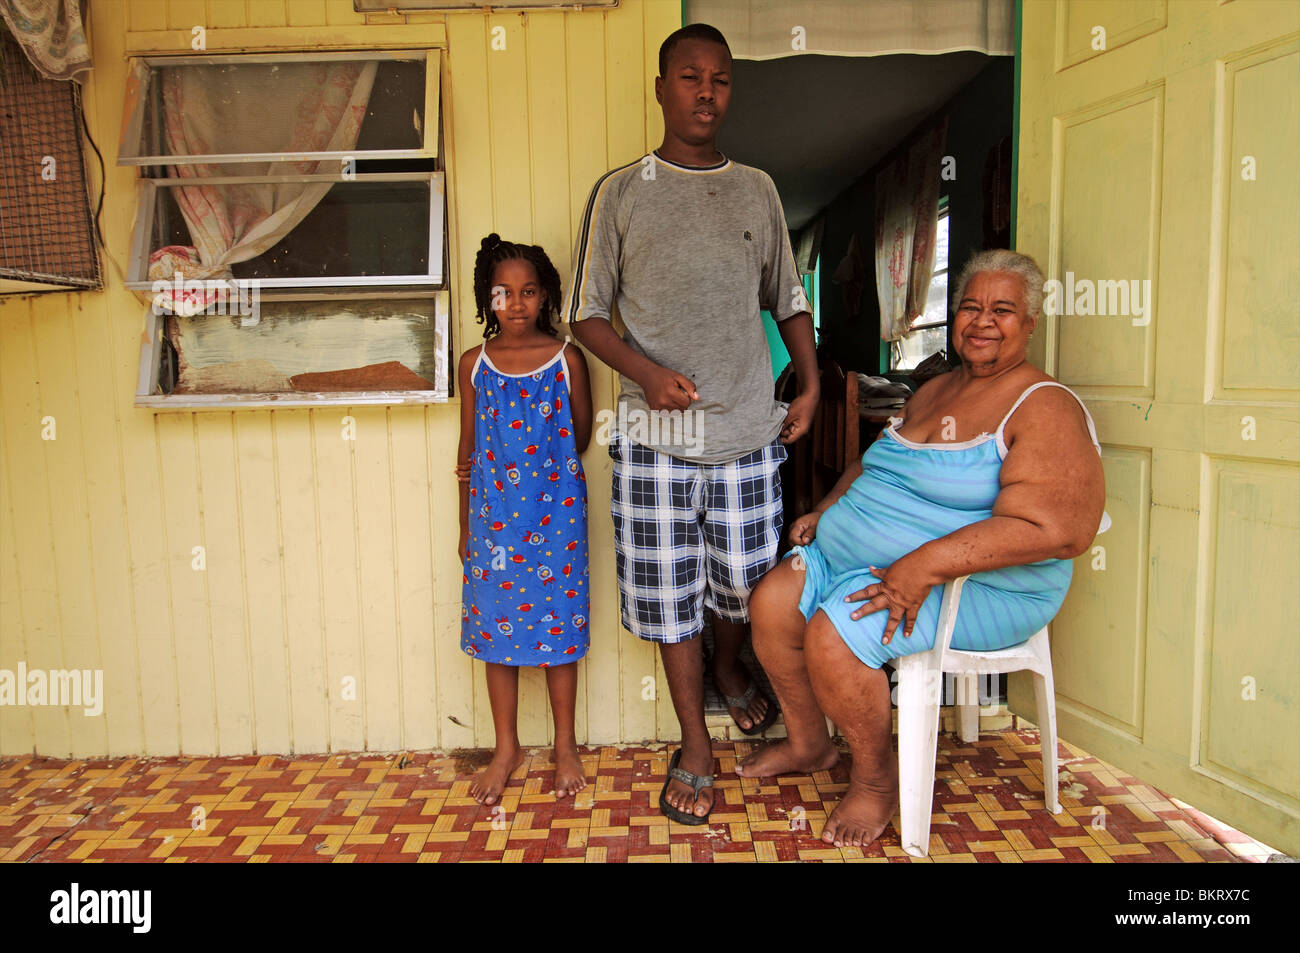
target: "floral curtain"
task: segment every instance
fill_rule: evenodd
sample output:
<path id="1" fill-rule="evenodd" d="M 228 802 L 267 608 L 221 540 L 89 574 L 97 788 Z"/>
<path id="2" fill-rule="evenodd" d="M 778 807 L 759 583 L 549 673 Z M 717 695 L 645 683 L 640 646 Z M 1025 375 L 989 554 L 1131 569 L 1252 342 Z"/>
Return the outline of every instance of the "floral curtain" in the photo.
<path id="1" fill-rule="evenodd" d="M 273 78 L 250 75 L 254 80 L 240 89 L 230 66 L 199 66 L 162 69 L 162 124 L 168 150 L 176 155 L 341 151 L 355 148 L 373 86 L 377 63 L 287 63 L 275 65 Z M 150 255 L 150 279 L 171 279 L 178 270 L 185 279 L 230 279 L 232 264 L 260 256 L 299 224 L 324 197 L 335 183 L 264 183 L 201 185 L 201 179 L 216 176 L 339 174 L 339 160 L 176 165 L 169 167 L 170 175 L 197 182 L 174 188 L 175 198 L 189 230 L 192 246 L 165 246 Z"/>
<path id="2" fill-rule="evenodd" d="M 83 73 L 92 69 L 91 57 L 83 24 L 81 7 L 78 0 L 0 0 L 0 14 L 36 70 L 47 79 L 84 81 Z"/>
<path id="3" fill-rule="evenodd" d="M 875 217 L 876 281 L 881 313 L 881 339 L 888 342 L 900 339 L 910 331 L 912 323 L 923 313 L 933 270 L 941 167 L 946 139 L 947 121 L 946 117 L 916 141 L 876 176 Z"/>

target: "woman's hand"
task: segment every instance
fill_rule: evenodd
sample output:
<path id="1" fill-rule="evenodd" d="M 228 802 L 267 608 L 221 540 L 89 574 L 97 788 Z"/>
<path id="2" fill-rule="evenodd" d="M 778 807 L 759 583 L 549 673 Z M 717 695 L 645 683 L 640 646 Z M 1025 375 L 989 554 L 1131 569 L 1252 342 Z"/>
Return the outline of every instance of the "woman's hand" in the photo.
<path id="1" fill-rule="evenodd" d="M 463 463 L 458 464 L 454 469 L 458 482 L 467 484 L 470 480 L 473 463 L 471 460 Z"/>
<path id="2" fill-rule="evenodd" d="M 469 534 L 467 529 L 461 530 L 458 546 L 458 556 L 463 565 L 465 560 Z"/>
<path id="3" fill-rule="evenodd" d="M 812 542 L 815 536 L 817 525 L 822 514 L 816 510 L 799 517 L 792 523 L 788 537 L 792 545 L 806 545 Z"/>
<path id="4" fill-rule="evenodd" d="M 944 580 L 927 567 L 925 558 L 916 549 L 886 568 L 868 567 L 881 581 L 847 596 L 845 602 L 867 601 L 849 617 L 856 620 L 874 612 L 887 609 L 890 614 L 880 641 L 887 646 L 901 623 L 905 637 L 910 637 L 921 607 L 934 585 L 941 584 Z"/>

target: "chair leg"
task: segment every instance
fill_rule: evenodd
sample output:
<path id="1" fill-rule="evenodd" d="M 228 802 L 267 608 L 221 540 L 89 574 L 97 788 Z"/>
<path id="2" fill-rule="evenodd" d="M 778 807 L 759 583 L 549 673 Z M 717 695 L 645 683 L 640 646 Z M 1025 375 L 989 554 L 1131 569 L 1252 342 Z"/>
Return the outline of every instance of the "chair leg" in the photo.
<path id="1" fill-rule="evenodd" d="M 902 831 L 902 846 L 911 856 L 922 857 L 927 855 L 932 812 L 939 713 L 939 698 L 931 671 L 927 665 L 932 653 L 922 652 L 900 658 L 898 691 L 900 808 Z"/>
<path id="2" fill-rule="evenodd" d="M 956 697 L 958 736 L 963 742 L 971 743 L 979 740 L 979 716 L 977 675 L 974 671 L 954 674 Z"/>
<path id="3" fill-rule="evenodd" d="M 1054 699 L 1054 680 L 1049 666 L 1045 674 L 1033 674 L 1040 741 L 1045 807 L 1052 814 L 1061 814 L 1058 791 L 1059 786 L 1055 704 Z"/>

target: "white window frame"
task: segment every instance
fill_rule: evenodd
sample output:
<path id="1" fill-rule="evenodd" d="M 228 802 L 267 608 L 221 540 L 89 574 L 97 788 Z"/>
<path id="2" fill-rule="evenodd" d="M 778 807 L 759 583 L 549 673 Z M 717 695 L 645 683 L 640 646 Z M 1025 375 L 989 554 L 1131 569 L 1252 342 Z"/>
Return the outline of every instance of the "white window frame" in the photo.
<path id="1" fill-rule="evenodd" d="M 448 402 L 451 392 L 449 365 L 451 322 L 446 268 L 446 184 L 444 171 L 344 174 L 344 161 L 372 159 L 438 159 L 441 143 L 441 49 L 423 51 L 243 54 L 204 56 L 146 56 L 132 60 L 133 83 L 129 84 L 126 120 L 118 164 L 140 167 L 139 197 L 126 286 L 148 299 L 135 403 L 138 407 L 169 410 L 419 404 Z M 307 277 L 258 279 L 256 285 L 264 298 L 281 301 L 428 299 L 432 306 L 439 344 L 434 358 L 437 386 L 430 390 L 191 394 L 162 394 L 158 383 L 166 316 L 155 309 L 147 272 L 155 205 L 161 189 L 196 184 L 194 179 L 144 177 L 147 166 L 331 159 L 340 161 L 339 174 L 209 177 L 201 182 L 213 185 L 258 182 L 341 182 L 428 181 L 430 190 L 428 272 L 420 275 Z M 138 150 L 153 66 L 417 59 L 425 61 L 425 106 L 422 146 L 417 149 L 365 150 L 245 155 L 233 154 L 182 156 L 140 155 Z"/>

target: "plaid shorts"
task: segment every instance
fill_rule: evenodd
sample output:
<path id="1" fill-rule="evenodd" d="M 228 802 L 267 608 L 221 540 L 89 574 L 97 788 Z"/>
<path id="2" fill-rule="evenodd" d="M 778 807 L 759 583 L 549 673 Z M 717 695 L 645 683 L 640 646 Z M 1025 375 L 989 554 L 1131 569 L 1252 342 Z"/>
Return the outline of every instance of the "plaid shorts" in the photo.
<path id="1" fill-rule="evenodd" d="M 623 626 L 641 639 L 672 644 L 694 638 L 702 629 L 705 604 L 725 620 L 747 622 L 750 591 L 775 562 L 783 520 L 779 466 L 787 457 L 786 447 L 777 440 L 729 463 L 712 465 L 690 463 L 632 442 L 624 435 L 612 433 L 609 452 L 614 462 L 611 506 Z"/>

